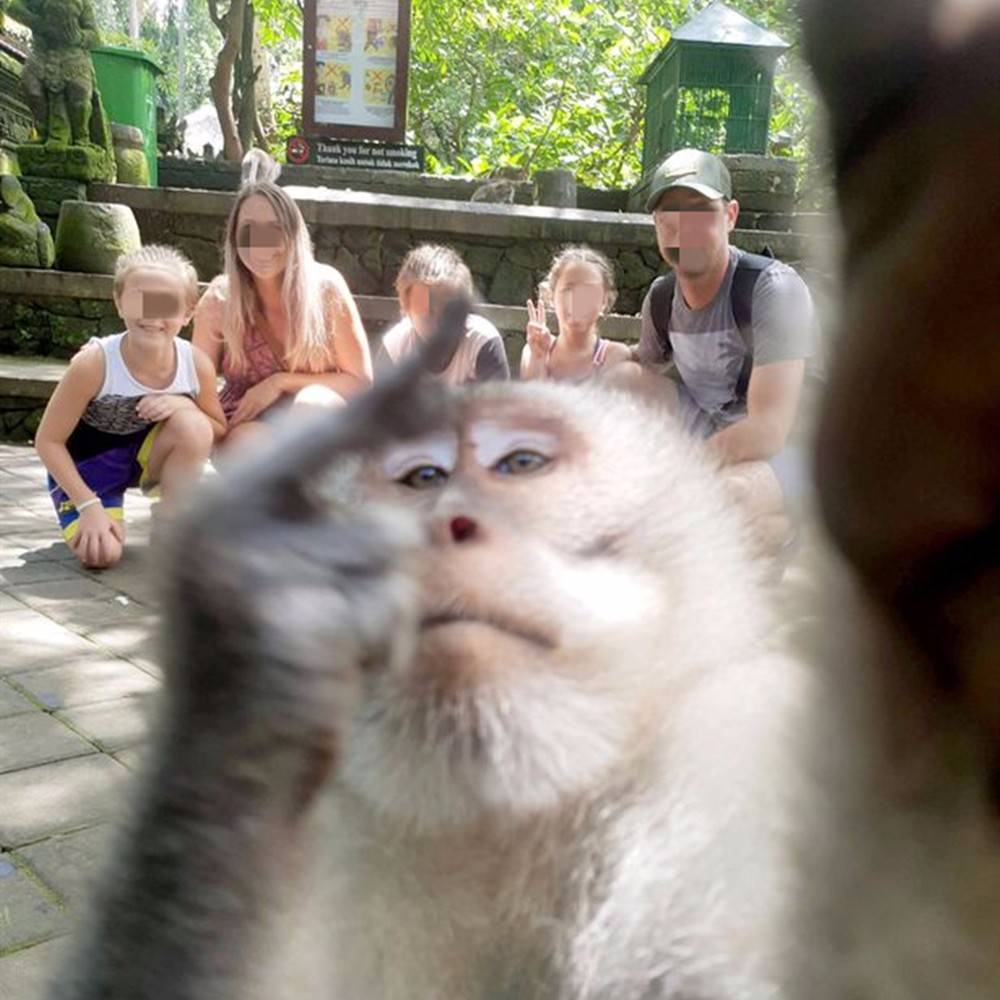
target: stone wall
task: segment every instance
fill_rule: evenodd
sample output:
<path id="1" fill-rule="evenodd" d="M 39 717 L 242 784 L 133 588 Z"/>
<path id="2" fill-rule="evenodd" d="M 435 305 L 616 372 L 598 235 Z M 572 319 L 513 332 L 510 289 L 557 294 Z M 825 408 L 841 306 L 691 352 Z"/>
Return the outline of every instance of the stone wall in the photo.
<path id="1" fill-rule="evenodd" d="M 111 300 L 111 277 L 68 274 L 52 271 L 35 271 L 27 269 L 3 268 L 0 272 L 0 353 L 69 358 L 91 337 L 119 332 L 123 327 Z"/>
<path id="2" fill-rule="evenodd" d="M 26 443 L 32 441 L 44 410 L 45 402 L 33 397 L 0 394 L 0 442 Z"/>
<path id="3" fill-rule="evenodd" d="M 0 268 L 0 354 L 68 358 L 92 336 L 101 336 L 120 331 L 123 327 L 112 300 L 112 280 L 111 276 L 16 268 Z M 519 357 L 528 313 L 524 307 L 501 306 L 484 303 L 476 307 L 504 336 L 513 357 Z M 357 295 L 356 300 L 366 331 L 374 345 L 385 330 L 400 318 L 396 297 Z M 615 313 L 602 319 L 602 334 L 623 341 L 637 340 L 639 333 L 639 318 Z M 190 336 L 189 326 L 180 335 Z"/>
<path id="4" fill-rule="evenodd" d="M 392 296 L 395 276 L 406 251 L 423 241 L 443 242 L 453 247 L 468 263 L 480 294 L 486 302 L 508 305 L 521 304 L 536 292 L 555 252 L 568 243 L 586 243 L 604 252 L 614 263 L 619 290 L 618 312 L 636 313 L 653 278 L 664 269 L 656 247 L 649 215 L 512 205 L 494 205 L 320 189 L 291 187 L 312 234 L 318 258 L 340 269 L 355 294 Z M 178 246 L 191 257 L 202 279 L 211 279 L 222 267 L 219 247 L 233 195 L 228 193 L 165 189 L 154 190 L 120 185 L 90 185 L 91 199 L 128 204 L 136 214 L 144 242 L 165 242 Z M 732 234 L 736 245 L 755 252 L 768 245 L 779 258 L 805 269 L 806 259 L 823 239 L 810 234 L 739 229 Z"/>

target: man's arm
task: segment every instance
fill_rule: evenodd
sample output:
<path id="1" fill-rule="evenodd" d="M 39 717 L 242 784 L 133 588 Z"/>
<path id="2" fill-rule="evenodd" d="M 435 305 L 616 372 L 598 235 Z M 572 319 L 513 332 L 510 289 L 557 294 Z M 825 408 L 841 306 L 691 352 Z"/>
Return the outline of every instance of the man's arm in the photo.
<path id="1" fill-rule="evenodd" d="M 779 452 L 784 446 L 795 420 L 805 372 L 805 360 L 793 359 L 754 367 L 748 384 L 747 417 L 713 435 L 708 445 L 719 455 L 724 464 L 765 460 Z"/>

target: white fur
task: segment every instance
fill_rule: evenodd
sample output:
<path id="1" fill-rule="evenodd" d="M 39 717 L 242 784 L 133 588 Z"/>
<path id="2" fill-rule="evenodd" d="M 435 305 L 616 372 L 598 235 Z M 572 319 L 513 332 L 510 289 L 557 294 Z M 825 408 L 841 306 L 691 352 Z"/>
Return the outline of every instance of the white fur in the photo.
<path id="1" fill-rule="evenodd" d="M 415 697 L 405 667 L 370 680 L 348 742 L 344 769 L 320 810 L 317 849 L 324 866 L 308 880 L 314 895 L 289 964 L 301 971 L 305 954 L 326 956 L 316 995 L 293 976 L 288 996 L 407 998 L 555 998 L 627 1000 L 656 997 L 756 1000 L 777 997 L 778 959 L 783 948 L 790 867 L 784 845 L 795 781 L 788 705 L 806 696 L 799 668 L 768 649 L 769 617 L 743 549 L 740 529 L 709 466 L 667 421 L 654 434 L 647 423 L 664 415 L 609 391 L 534 386 L 500 390 L 555 413 L 573 409 L 593 440 L 597 473 L 580 479 L 581 522 L 595 535 L 630 518 L 629 538 L 615 554 L 582 562 L 544 544 L 517 551 L 516 574 L 498 573 L 497 587 L 529 602 L 543 580 L 550 616 L 565 624 L 557 654 L 542 673 L 514 663 L 444 704 Z M 559 527 L 575 543 L 574 525 Z"/>

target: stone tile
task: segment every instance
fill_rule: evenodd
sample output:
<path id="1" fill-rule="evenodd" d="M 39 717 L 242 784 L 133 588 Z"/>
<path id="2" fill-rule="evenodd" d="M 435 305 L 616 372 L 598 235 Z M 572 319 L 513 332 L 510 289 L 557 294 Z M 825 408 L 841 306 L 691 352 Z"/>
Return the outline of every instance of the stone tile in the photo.
<path id="1" fill-rule="evenodd" d="M 69 600 L 57 603 L 35 605 L 37 609 L 55 621 L 77 632 L 86 635 L 98 628 L 122 625 L 140 625 L 152 629 L 156 624 L 156 619 L 145 606 L 138 604 L 125 595 L 116 595 L 109 598 L 86 600 Z M 18 589 L 18 597 L 25 593 Z M 24 597 L 30 601 L 30 593 Z"/>
<path id="2" fill-rule="evenodd" d="M 71 659 L 92 654 L 99 651 L 89 641 L 61 626 L 36 611 L 9 611 L 0 616 L 0 676 L 40 666 L 49 666 L 66 662 Z"/>
<path id="3" fill-rule="evenodd" d="M 12 588 L 8 587 L 8 592 L 14 593 L 16 597 L 35 609 L 46 613 L 70 602 L 76 603 L 105 601 L 115 597 L 116 591 L 101 580 L 92 579 L 80 574 L 74 574 L 70 578 L 29 583 Z"/>
<path id="4" fill-rule="evenodd" d="M 0 720 L 16 715 L 39 710 L 21 694 L 4 681 L 0 679 Z"/>
<path id="5" fill-rule="evenodd" d="M 66 937 L 60 937 L 16 952 L 0 959 L 0 1000 L 46 1000 L 53 977 L 57 975 L 66 957 L 70 939 Z"/>
<path id="6" fill-rule="evenodd" d="M 146 672 L 127 661 L 118 658 L 97 656 L 87 659 L 80 659 L 69 663 L 10 676 L 10 683 L 22 688 L 48 709 L 57 710 L 104 702 L 119 698 L 127 698 L 155 691 L 159 686 L 158 682 Z"/>
<path id="7" fill-rule="evenodd" d="M 15 503 L 4 508 L 2 522 L 5 535 L 17 536 L 23 531 L 36 531 L 43 523 L 40 514 L 24 506 L 18 498 L 14 498 Z M 53 536 L 58 540 L 59 534 L 54 514 L 48 523 Z"/>
<path id="8" fill-rule="evenodd" d="M 94 748 L 78 735 L 47 713 L 38 711 L 31 713 L 17 715 L 4 720 L 0 728 L 0 773 L 7 772 L 92 753 Z"/>
<path id="9" fill-rule="evenodd" d="M 67 918 L 55 901 L 51 898 L 17 866 L 9 854 L 0 854 L 0 954 L 18 947 L 43 940 L 67 929 Z"/>
<path id="10" fill-rule="evenodd" d="M 90 756 L 64 761 L 0 775 L 0 801 L 5 805 L 0 812 L 0 846 L 15 847 L 48 836 L 90 826 L 112 819 L 119 812 L 130 774 L 126 768 L 108 756 L 96 753 Z"/>
<path id="11" fill-rule="evenodd" d="M 0 568 L 0 587 L 9 590 L 16 589 L 19 585 L 59 580 L 70 580 L 78 578 L 80 574 L 76 569 L 75 560 L 71 563 L 67 561 L 41 561 L 26 563 L 22 560 L 19 565 Z"/>
<path id="12" fill-rule="evenodd" d="M 26 605 L 11 594 L 0 591 L 0 613 L 8 611 L 22 611 L 26 610 Z"/>
<path id="13" fill-rule="evenodd" d="M 67 722 L 88 738 L 94 740 L 106 751 L 122 750 L 143 741 L 148 735 L 154 710 L 150 696 L 144 698 L 128 698 L 74 708 L 55 713 L 56 718 Z"/>
<path id="14" fill-rule="evenodd" d="M 143 624 L 133 623 L 128 625 L 104 626 L 87 633 L 88 640 L 113 653 L 131 660 L 145 658 L 157 660 L 157 628 L 150 622 Z"/>
<path id="15" fill-rule="evenodd" d="M 151 748 L 147 745 L 135 746 L 122 750 L 116 751 L 113 756 L 132 772 L 140 772 L 145 768 Z"/>
<path id="16" fill-rule="evenodd" d="M 21 863 L 26 863 L 50 889 L 54 891 L 70 909 L 78 911 L 88 896 L 91 887 L 104 866 L 116 832 L 114 825 L 104 824 L 71 833 L 55 836 L 19 849 L 15 853 Z"/>
<path id="17" fill-rule="evenodd" d="M 65 542 L 61 540 L 55 531 L 39 529 L 38 531 L 26 532 L 22 531 L 15 537 L 11 537 L 10 543 L 20 548 L 22 561 L 26 564 L 56 560 L 61 561 L 69 561 L 76 565 L 76 556 Z"/>
<path id="18" fill-rule="evenodd" d="M 39 483 L 44 482 L 43 473 L 41 477 L 32 467 L 18 465 L 15 469 L 15 463 L 4 461 L 4 469 L 13 474 L 0 481 L 0 493 L 5 499 L 17 501 L 37 496 L 39 491 Z M 47 491 L 43 491 L 41 496 L 45 496 Z"/>

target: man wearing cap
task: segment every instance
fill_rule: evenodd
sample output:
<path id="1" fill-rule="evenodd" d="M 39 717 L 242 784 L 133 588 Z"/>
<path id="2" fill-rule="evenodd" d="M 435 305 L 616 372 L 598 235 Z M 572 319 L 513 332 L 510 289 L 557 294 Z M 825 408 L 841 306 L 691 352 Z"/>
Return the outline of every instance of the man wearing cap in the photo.
<path id="1" fill-rule="evenodd" d="M 688 432 L 705 439 L 726 467 L 728 482 L 764 532 L 782 535 L 789 528 L 782 509 L 799 498 L 804 484 L 804 460 L 787 442 L 794 425 L 807 365 L 817 346 L 812 301 L 805 284 L 792 268 L 771 258 L 748 254 L 728 244 L 739 213 L 728 170 L 719 157 L 690 148 L 671 154 L 653 176 L 647 207 L 652 214 L 659 252 L 673 270 L 655 281 L 643 303 L 641 338 L 634 355 L 641 365 L 655 367 L 673 363 L 677 378 L 670 389 L 677 415 Z"/>

